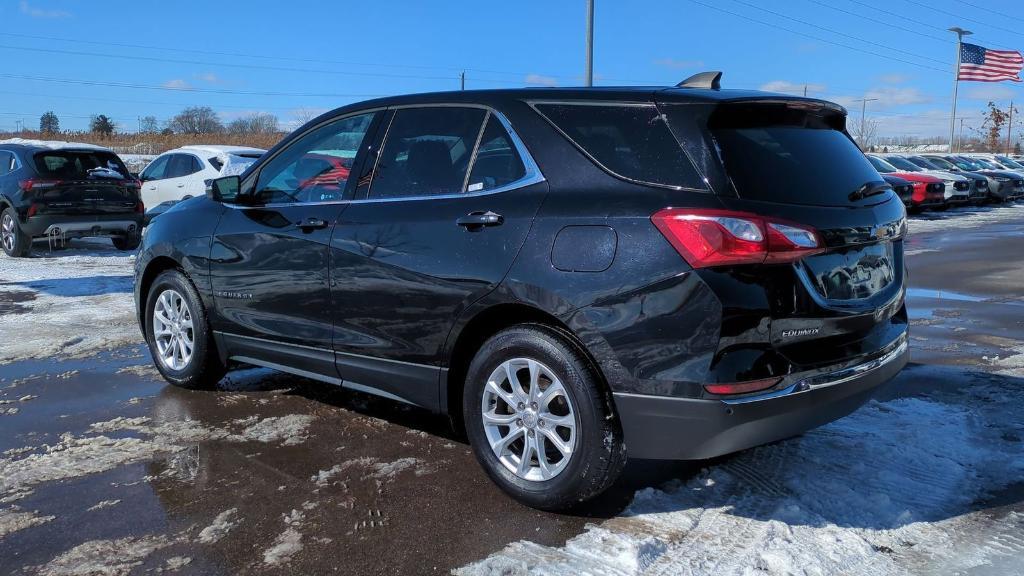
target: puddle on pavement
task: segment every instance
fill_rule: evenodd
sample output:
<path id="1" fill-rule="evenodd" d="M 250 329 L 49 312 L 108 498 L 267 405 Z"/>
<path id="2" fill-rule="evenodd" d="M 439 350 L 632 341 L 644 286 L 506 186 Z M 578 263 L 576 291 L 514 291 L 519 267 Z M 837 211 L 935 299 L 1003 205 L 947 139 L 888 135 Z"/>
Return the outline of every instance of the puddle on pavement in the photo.
<path id="1" fill-rule="evenodd" d="M 486 477 L 467 445 L 450 431 L 448 420 L 413 407 L 271 371 L 254 369 L 232 372 L 218 391 L 190 391 L 168 386 L 146 367 L 150 357 L 133 348 L 85 360 L 20 362 L 0 367 L 0 391 L 10 397 L 35 395 L 15 416 L 0 416 L 0 448 L 13 451 L 0 459 L 0 469 L 22 459 L 47 457 L 49 471 L 18 469 L 27 494 L 0 507 L 13 506 L 55 519 L 0 538 L 0 573 L 13 573 L 27 566 L 41 566 L 86 541 L 153 536 L 160 546 L 141 558 L 141 571 L 163 567 L 174 557 L 189 557 L 188 571 L 216 574 L 256 573 L 275 566 L 291 573 L 318 573 L 342 560 L 351 573 L 400 574 L 445 571 L 483 557 L 520 538 L 546 545 L 559 545 L 582 530 L 586 522 L 618 514 L 637 489 L 689 474 L 695 467 L 632 463 L 619 486 L 587 511 L 588 517 L 540 512 L 513 502 Z M 230 510 L 230 528 L 219 540 L 201 537 L 204 529 Z M 85 460 L 100 436 L 106 438 L 96 454 L 114 461 L 109 466 Z M 12 480 L 0 481 L 0 498 L 10 494 Z M 297 546 L 302 548 L 279 566 L 272 563 Z"/>

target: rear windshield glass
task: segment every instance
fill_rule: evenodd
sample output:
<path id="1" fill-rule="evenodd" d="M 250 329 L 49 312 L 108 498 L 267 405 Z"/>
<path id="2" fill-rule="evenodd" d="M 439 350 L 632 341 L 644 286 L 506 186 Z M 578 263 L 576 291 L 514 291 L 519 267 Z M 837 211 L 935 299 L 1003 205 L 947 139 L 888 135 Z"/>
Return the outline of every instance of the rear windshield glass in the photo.
<path id="1" fill-rule="evenodd" d="M 536 104 L 536 108 L 575 144 L 606 170 L 617 176 L 638 182 L 691 189 L 707 189 L 705 184 L 671 132 L 663 116 L 654 105 L 630 105 Z"/>
<path id="2" fill-rule="evenodd" d="M 774 202 L 816 205 L 849 205 L 851 193 L 871 182 L 880 182 L 879 175 L 852 140 L 843 131 L 844 119 L 837 111 L 796 102 L 790 103 L 721 104 L 709 119 L 708 127 L 718 147 L 727 173 L 741 198 Z"/>
<path id="3" fill-rule="evenodd" d="M 34 161 L 38 173 L 42 178 L 71 179 L 105 178 L 114 179 L 125 179 L 129 173 L 119 158 L 114 153 L 103 151 L 53 150 L 35 154 Z"/>

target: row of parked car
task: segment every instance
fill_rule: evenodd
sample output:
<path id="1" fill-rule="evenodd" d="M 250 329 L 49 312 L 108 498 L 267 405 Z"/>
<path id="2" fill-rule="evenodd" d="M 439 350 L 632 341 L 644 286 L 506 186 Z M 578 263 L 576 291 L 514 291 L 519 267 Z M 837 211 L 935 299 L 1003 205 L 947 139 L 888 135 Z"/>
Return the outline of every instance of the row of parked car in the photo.
<path id="1" fill-rule="evenodd" d="M 1024 164 L 1008 156 L 996 154 L 947 154 L 926 153 L 922 154 L 867 154 L 868 160 L 899 195 L 909 212 L 919 212 L 926 209 L 944 210 L 952 206 L 971 204 L 978 205 L 993 202 L 1004 202 L 1024 198 Z"/>
<path id="2" fill-rule="evenodd" d="M 47 239 L 51 248 L 62 248 L 68 239 L 82 237 L 107 237 L 120 250 L 135 250 L 139 244 L 143 227 L 154 217 L 176 203 L 195 196 L 202 196 L 211 179 L 241 173 L 266 152 L 262 149 L 233 146 L 188 146 L 166 152 L 153 159 L 140 174 L 132 173 L 120 157 L 108 148 L 89 144 L 14 138 L 0 141 L 0 244 L 7 255 L 14 257 L 27 255 L 34 240 Z"/>

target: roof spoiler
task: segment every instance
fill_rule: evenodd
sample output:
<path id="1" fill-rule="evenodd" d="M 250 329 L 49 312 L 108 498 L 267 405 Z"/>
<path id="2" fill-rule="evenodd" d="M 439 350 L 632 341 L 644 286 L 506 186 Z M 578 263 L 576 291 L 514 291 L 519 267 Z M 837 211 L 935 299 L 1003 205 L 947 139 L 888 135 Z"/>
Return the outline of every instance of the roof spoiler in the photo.
<path id="1" fill-rule="evenodd" d="M 722 71 L 708 71 L 695 74 L 684 80 L 676 85 L 677 88 L 698 88 L 720 90 L 720 82 L 722 75 Z"/>

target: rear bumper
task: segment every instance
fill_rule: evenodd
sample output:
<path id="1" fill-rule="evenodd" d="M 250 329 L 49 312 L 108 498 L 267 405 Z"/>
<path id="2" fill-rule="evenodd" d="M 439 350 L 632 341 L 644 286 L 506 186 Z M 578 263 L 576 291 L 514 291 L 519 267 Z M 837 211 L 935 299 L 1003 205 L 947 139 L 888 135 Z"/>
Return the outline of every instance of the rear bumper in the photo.
<path id="1" fill-rule="evenodd" d="M 143 218 L 141 214 L 121 214 L 92 216 L 70 215 L 40 215 L 29 217 L 22 226 L 24 232 L 34 238 L 51 236 L 59 236 L 65 238 L 115 236 L 123 236 L 140 233 L 143 223 Z"/>
<path id="2" fill-rule="evenodd" d="M 905 333 L 874 358 L 830 372 L 789 376 L 774 392 L 730 399 L 691 399 L 623 393 L 613 394 L 623 428 L 628 454 L 633 458 L 690 460 L 711 458 L 790 437 L 848 415 L 866 402 L 874 390 L 894 377 L 906 364 L 909 358 L 908 341 Z"/>

